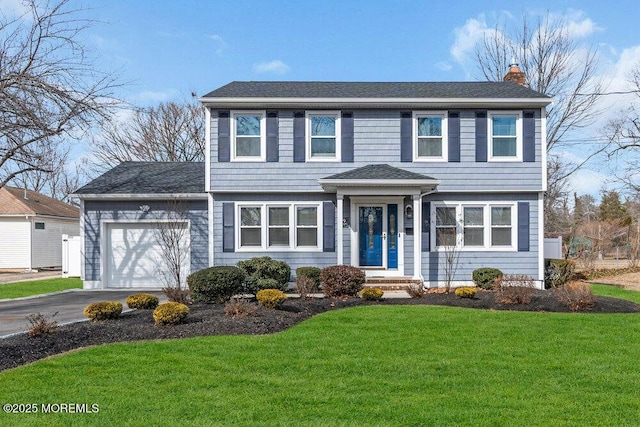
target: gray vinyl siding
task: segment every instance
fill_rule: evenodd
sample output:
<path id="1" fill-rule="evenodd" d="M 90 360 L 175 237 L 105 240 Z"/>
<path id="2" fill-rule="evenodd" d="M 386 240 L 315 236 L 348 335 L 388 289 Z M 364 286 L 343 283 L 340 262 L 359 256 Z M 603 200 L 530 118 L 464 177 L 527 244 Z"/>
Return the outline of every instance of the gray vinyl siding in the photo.
<path id="1" fill-rule="evenodd" d="M 117 220 L 134 222 L 140 220 L 157 220 L 166 218 L 167 201 L 144 201 L 144 204 L 150 207 L 149 211 L 143 213 L 139 208 L 142 202 L 138 201 L 85 201 L 84 205 L 85 239 L 85 281 L 96 281 L 103 280 L 100 276 L 101 250 L 101 221 L 108 220 Z M 187 218 L 190 222 L 191 249 L 190 253 L 191 271 L 195 271 L 208 267 L 208 211 L 206 200 L 202 201 L 187 201 Z"/>
<path id="2" fill-rule="evenodd" d="M 491 191 L 540 191 L 542 187 L 542 155 L 540 110 L 535 110 L 535 162 L 475 162 L 475 110 L 449 110 L 460 111 L 460 162 L 416 162 L 404 163 L 400 161 L 400 110 L 354 110 L 354 163 L 326 162 L 293 163 L 293 111 L 279 110 L 279 162 L 217 162 L 217 113 L 211 114 L 211 192 L 289 192 L 322 192 L 318 179 L 367 165 L 385 163 L 399 168 L 433 177 L 441 181 L 437 191 L 446 192 Z"/>
<path id="3" fill-rule="evenodd" d="M 530 216 L 529 232 L 530 240 L 529 252 L 517 252 L 511 251 L 507 252 L 459 251 L 458 267 L 455 272 L 454 281 L 470 281 L 473 270 L 483 267 L 496 267 L 506 274 L 525 274 L 539 281 L 544 278 L 538 277 L 539 271 L 539 234 L 538 230 L 539 222 L 538 196 L 535 192 L 531 194 L 484 194 L 444 195 L 438 194 L 427 196 L 425 200 L 433 202 L 441 201 L 460 202 L 484 202 L 488 201 L 507 202 L 529 202 Z M 444 252 L 422 252 L 422 273 L 426 281 L 444 281 L 443 266 Z M 517 223 L 512 225 L 517 228 Z"/>
<path id="4" fill-rule="evenodd" d="M 267 256 L 277 260 L 286 262 L 290 266 L 294 277 L 296 268 L 304 266 L 315 266 L 321 268 L 337 264 L 337 252 L 322 252 L 322 248 L 316 252 L 290 251 L 273 251 L 241 252 L 243 251 L 224 252 L 222 244 L 223 203 L 232 202 L 254 202 L 258 203 L 279 202 L 314 202 L 331 201 L 335 203 L 335 195 L 322 193 L 310 194 L 293 193 L 289 194 L 248 194 L 214 194 L 213 218 L 214 228 L 214 265 L 235 265 L 240 261 L 256 257 Z M 348 251 L 344 256 L 348 263 Z M 343 241 L 349 243 L 348 236 Z"/>

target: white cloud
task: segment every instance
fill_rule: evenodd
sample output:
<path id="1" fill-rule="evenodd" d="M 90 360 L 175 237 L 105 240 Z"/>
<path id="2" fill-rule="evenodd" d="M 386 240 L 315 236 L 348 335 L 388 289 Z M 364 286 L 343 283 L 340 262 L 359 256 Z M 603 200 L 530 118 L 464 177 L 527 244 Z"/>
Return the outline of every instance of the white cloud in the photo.
<path id="1" fill-rule="evenodd" d="M 436 63 L 435 66 L 438 70 L 445 71 L 449 71 L 453 68 L 451 64 L 449 62 L 445 61 L 440 61 Z"/>
<path id="2" fill-rule="evenodd" d="M 0 0 L 0 9 L 5 16 L 9 15 L 20 16 L 25 15 L 29 10 L 26 3 L 22 0 Z"/>
<path id="3" fill-rule="evenodd" d="M 464 63 L 468 56 L 473 53 L 476 45 L 479 41 L 482 41 L 486 33 L 493 30 L 488 28 L 484 15 L 481 15 L 477 18 L 469 18 L 463 26 L 454 29 L 455 41 L 453 45 L 450 49 L 450 53 L 457 62 Z"/>
<path id="4" fill-rule="evenodd" d="M 143 104 L 155 104 L 169 100 L 179 95 L 179 91 L 175 89 L 170 89 L 163 91 L 145 91 L 138 93 L 134 98 Z"/>
<path id="5" fill-rule="evenodd" d="M 290 67 L 282 61 L 277 59 L 271 61 L 258 63 L 254 64 L 253 68 L 255 72 L 261 73 L 287 74 L 290 70 Z"/>
<path id="6" fill-rule="evenodd" d="M 220 35 L 215 34 L 205 36 L 214 42 L 215 50 L 216 55 L 220 55 L 228 48 L 228 44 L 225 41 Z"/>

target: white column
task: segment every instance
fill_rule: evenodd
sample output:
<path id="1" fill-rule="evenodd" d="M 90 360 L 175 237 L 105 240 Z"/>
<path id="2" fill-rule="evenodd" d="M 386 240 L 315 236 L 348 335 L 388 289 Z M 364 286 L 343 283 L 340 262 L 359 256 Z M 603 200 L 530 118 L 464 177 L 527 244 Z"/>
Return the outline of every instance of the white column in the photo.
<path id="1" fill-rule="evenodd" d="M 344 264 L 343 249 L 343 220 L 344 216 L 343 209 L 343 195 L 338 193 L 337 198 L 337 222 L 336 226 L 337 232 L 337 265 L 341 265 Z"/>
<path id="2" fill-rule="evenodd" d="M 413 204 L 414 236 L 414 266 L 413 279 L 419 280 L 422 277 L 421 272 L 421 263 L 422 231 L 422 217 L 421 198 L 419 194 L 413 196 Z"/>

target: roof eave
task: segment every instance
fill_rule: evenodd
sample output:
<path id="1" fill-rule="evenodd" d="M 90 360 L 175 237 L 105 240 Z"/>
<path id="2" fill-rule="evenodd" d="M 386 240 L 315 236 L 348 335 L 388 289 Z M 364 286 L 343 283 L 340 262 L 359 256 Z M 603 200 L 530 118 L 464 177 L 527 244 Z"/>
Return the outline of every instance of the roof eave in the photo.
<path id="1" fill-rule="evenodd" d="M 199 99 L 206 107 L 213 108 L 294 108 L 298 107 L 313 108 L 334 108 L 338 107 L 357 108 L 427 108 L 499 108 L 503 107 L 516 108 L 540 108 L 548 105 L 554 100 L 548 97 L 540 98 L 284 98 L 262 97 L 203 97 Z"/>
<path id="2" fill-rule="evenodd" d="M 436 179 L 319 179 L 318 181 L 325 192 L 336 192 L 338 188 L 374 187 L 379 188 L 383 187 L 390 188 L 415 188 L 422 189 L 433 188 L 439 185 L 440 181 Z"/>
<path id="3" fill-rule="evenodd" d="M 96 193 L 92 194 L 76 193 L 68 195 L 70 197 L 85 200 L 100 200 L 107 201 L 111 200 L 115 201 L 122 200 L 165 200 L 169 199 L 192 200 L 207 200 L 207 193 L 203 192 L 204 193 L 163 193 L 141 194 L 136 194 L 128 193 L 124 194 L 108 193 L 98 194 Z"/>

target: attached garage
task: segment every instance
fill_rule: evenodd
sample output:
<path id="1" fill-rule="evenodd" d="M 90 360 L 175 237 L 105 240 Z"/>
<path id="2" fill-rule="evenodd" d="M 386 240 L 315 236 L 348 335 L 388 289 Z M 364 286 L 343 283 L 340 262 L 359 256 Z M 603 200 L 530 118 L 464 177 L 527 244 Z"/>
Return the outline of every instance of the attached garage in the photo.
<path id="1" fill-rule="evenodd" d="M 166 258 L 163 254 L 163 245 L 159 242 L 160 226 L 157 222 L 149 223 L 105 223 L 105 270 L 106 288 L 160 288 L 166 286 L 165 275 L 170 275 L 167 264 Z M 189 231 L 187 222 L 180 224 L 172 223 L 172 227 L 178 228 L 174 234 L 181 237 L 180 247 L 184 249 L 184 261 L 182 267 L 183 273 L 189 270 Z"/>

